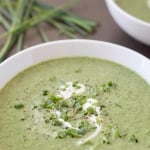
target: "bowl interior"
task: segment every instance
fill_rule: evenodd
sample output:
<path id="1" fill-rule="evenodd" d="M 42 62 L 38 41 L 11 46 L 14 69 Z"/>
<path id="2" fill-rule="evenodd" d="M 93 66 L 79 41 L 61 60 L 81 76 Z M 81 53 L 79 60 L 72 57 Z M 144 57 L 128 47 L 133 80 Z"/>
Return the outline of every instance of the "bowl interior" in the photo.
<path id="1" fill-rule="evenodd" d="M 150 83 L 150 60 L 142 55 L 127 48 L 118 45 L 100 41 L 84 40 L 64 40 L 60 41 L 51 42 L 43 44 L 42 44 L 29 48 L 24 51 L 20 52 L 9 58 L 2 63 L 0 65 L 0 88 L 1 88 L 13 77 L 21 71 L 33 65 L 46 60 L 51 59 L 63 57 L 84 56 L 100 58 L 116 62 L 127 67 L 136 72 L 141 76 L 149 83 Z"/>
<path id="2" fill-rule="evenodd" d="M 134 16 L 126 11 L 118 5 L 115 1 L 116 0 L 106 0 L 107 3 L 111 3 L 111 5 L 112 5 L 122 13 L 131 19 L 137 22 L 138 23 L 144 25 L 142 26 L 150 27 L 150 23 L 139 18 Z"/>
<path id="3" fill-rule="evenodd" d="M 111 15 L 114 20 L 122 30 L 126 32 L 129 35 L 138 41 L 143 43 L 147 45 L 150 45 L 150 39 L 149 41 L 150 35 L 150 23 L 136 17 L 130 14 L 119 6 L 115 1 L 116 0 L 105 0 L 106 4 Z"/>

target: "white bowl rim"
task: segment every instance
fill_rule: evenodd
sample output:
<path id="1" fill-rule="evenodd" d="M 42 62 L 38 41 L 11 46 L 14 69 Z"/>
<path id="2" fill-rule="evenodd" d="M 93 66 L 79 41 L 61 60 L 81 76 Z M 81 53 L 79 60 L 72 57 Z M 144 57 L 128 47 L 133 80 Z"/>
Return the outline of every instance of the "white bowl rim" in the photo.
<path id="1" fill-rule="evenodd" d="M 48 42 L 35 45 L 25 49 L 19 52 L 18 52 L 4 60 L 4 61 L 0 63 L 0 67 L 4 65 L 12 59 L 14 59 L 14 57 L 18 57 L 19 55 L 23 55 L 24 53 L 28 53 L 30 51 L 35 51 L 33 50 L 37 48 L 35 47 L 41 47 L 51 44 L 67 43 L 75 42 L 79 43 L 77 42 L 84 42 L 93 43 L 106 44 L 112 46 L 114 46 L 126 49 L 126 51 L 131 52 L 134 54 L 140 56 L 138 57 L 143 57 L 141 58 L 148 60 L 146 61 L 150 61 L 150 59 L 149 58 L 134 50 L 124 46 L 118 44 L 105 41 L 94 40 L 90 39 L 66 39 L 64 40 L 59 40 Z"/>
<path id="2" fill-rule="evenodd" d="M 111 3 L 116 9 L 119 9 L 117 10 L 121 12 L 120 13 L 124 14 L 125 16 L 136 22 L 146 26 L 149 27 L 150 27 L 150 23 L 147 22 L 132 15 L 120 7 L 115 1 L 116 0 L 106 0 L 106 1 Z"/>
<path id="3" fill-rule="evenodd" d="M 0 64 L 0 70 L 4 70 L 2 77 L 4 77 L 6 72 L 7 73 L 6 78 L 5 78 L 1 80 L 2 84 L 0 88 L 0 89 L 4 87 L 8 82 L 20 72 L 23 70 L 28 68 L 41 62 L 46 61 L 49 59 L 54 59 L 71 56 L 72 57 L 80 56 L 95 57 L 107 60 L 118 63 L 119 64 L 126 67 L 140 75 L 145 81 L 150 84 L 150 79 L 149 77 L 150 73 L 148 70 L 147 72 L 149 65 L 150 67 L 150 59 L 135 51 L 126 47 L 116 44 L 108 42 L 95 40 L 77 39 L 71 39 L 67 40 L 60 40 L 36 45 L 26 49 L 26 50 L 17 53 L 10 57 Z M 57 54 L 53 57 L 46 56 L 46 58 L 42 56 L 44 58 L 37 58 L 36 55 L 35 51 L 37 50 L 38 51 L 44 47 L 47 49 L 48 48 L 52 46 L 53 48 L 51 49 L 54 49 L 55 45 L 58 45 L 60 48 L 60 45 L 69 47 L 70 50 L 72 44 L 77 45 L 82 45 L 81 47 L 85 45 L 90 46 L 95 45 L 96 47 L 100 47 L 96 45 L 100 45 L 105 47 L 103 48 L 109 49 L 113 48 L 115 53 L 117 52 L 118 53 L 119 51 L 119 55 L 115 55 L 112 53 L 110 53 L 106 50 L 108 53 L 102 53 L 102 57 L 97 56 L 95 52 L 95 49 L 93 54 L 85 51 L 80 55 L 79 49 L 78 48 L 77 53 L 73 50 L 76 53 L 72 55 L 61 54 L 57 56 Z M 16 64 L 15 60 L 20 62 L 23 60 L 20 58 L 24 58 L 24 55 L 26 59 L 30 55 L 32 58 L 28 58 L 32 60 L 26 60 L 30 62 L 25 63 L 21 63 L 18 65 L 20 66 L 15 69 L 11 68 L 11 62 L 12 64 L 13 68 Z M 131 61 L 131 64 L 129 59 L 123 59 L 122 60 L 123 56 L 129 57 L 130 59 L 134 59 L 135 57 L 135 61 Z M 12 71 L 11 72 L 13 73 L 8 74 L 6 69 L 11 69 Z M 33 62 L 33 56 L 35 56 L 34 62 Z M 92 48 L 87 48 L 90 49 Z M 117 57 L 120 56 L 122 57 Z"/>

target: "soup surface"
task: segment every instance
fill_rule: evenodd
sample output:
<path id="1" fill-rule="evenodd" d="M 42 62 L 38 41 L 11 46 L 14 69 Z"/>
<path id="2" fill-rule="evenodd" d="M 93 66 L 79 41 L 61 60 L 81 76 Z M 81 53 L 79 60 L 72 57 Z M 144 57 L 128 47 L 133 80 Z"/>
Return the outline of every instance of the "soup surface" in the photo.
<path id="1" fill-rule="evenodd" d="M 150 0 L 115 0 L 116 2 L 119 6 L 130 14 L 134 16 L 147 22 L 150 22 Z"/>
<path id="2" fill-rule="evenodd" d="M 75 57 L 73 58 L 65 58 L 50 60 L 34 66 L 20 73 L 10 81 L 8 83 L 0 92 L 0 150 L 82 150 L 97 150 L 101 149 L 106 150 L 130 150 L 150 150 L 150 87 L 142 78 L 132 71 L 122 66 L 115 63 L 94 58 L 82 57 Z"/>

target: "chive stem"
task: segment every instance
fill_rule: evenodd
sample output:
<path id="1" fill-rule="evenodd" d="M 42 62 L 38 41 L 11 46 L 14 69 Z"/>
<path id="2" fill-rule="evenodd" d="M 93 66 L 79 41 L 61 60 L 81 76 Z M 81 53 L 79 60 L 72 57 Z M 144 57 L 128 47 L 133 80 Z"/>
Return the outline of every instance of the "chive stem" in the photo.
<path id="1" fill-rule="evenodd" d="M 49 40 L 46 34 L 40 25 L 38 25 L 37 28 L 37 30 L 40 36 L 42 41 L 44 42 L 48 42 Z"/>
<path id="2" fill-rule="evenodd" d="M 96 28 L 97 24 L 96 22 L 86 19 L 75 14 L 70 12 L 68 9 L 72 7 L 78 0 L 73 0 L 67 4 L 64 5 L 59 7 L 54 7 L 46 4 L 39 0 L 15 0 L 13 1 L 9 0 L 2 1 L 0 1 L 0 23 L 6 31 L 0 35 L 0 39 L 5 38 L 7 38 L 6 42 L 2 48 L 1 47 L 0 56 L 0 62 L 4 60 L 7 56 L 15 44 L 17 47 L 17 51 L 20 51 L 24 46 L 24 37 L 26 32 L 32 27 L 36 27 L 43 42 L 45 42 L 49 41 L 47 36 L 40 24 L 44 22 L 48 23 L 51 26 L 55 28 L 61 33 L 71 38 L 76 38 L 76 34 L 78 34 L 82 36 L 87 35 L 93 31 Z"/>
<path id="3" fill-rule="evenodd" d="M 6 30 L 8 30 L 10 26 L 9 24 L 4 17 L 0 14 L 0 24 L 2 24 L 3 28 Z"/>

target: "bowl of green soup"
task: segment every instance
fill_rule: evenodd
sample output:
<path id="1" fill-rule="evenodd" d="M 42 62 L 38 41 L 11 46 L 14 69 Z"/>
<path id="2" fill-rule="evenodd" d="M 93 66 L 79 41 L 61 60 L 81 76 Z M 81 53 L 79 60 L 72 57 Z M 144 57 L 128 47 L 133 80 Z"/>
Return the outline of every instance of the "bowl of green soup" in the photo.
<path id="1" fill-rule="evenodd" d="M 106 3 L 109 11 L 112 16 L 118 25 L 129 35 L 135 39 L 147 45 L 150 45 L 150 6 L 150 0 L 106 0 Z"/>
<path id="2" fill-rule="evenodd" d="M 137 52 L 121 46 L 101 41 L 83 40 L 63 40 L 43 44 L 32 47 L 20 52 L 9 58 L 0 64 L 0 150 L 46 150 L 107 150 L 111 149 L 120 150 L 125 150 L 129 149 L 136 150 L 149 150 L 150 146 L 150 68 L 150 60 Z"/>

